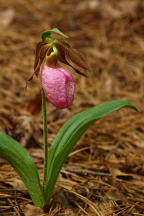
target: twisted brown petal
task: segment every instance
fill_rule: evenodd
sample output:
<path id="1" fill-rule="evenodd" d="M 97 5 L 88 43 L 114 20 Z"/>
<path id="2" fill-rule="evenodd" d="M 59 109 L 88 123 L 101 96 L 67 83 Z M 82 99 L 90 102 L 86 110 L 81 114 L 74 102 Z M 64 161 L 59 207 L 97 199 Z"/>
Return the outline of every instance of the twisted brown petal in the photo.
<path id="1" fill-rule="evenodd" d="M 38 47 L 36 51 L 36 58 L 34 66 L 34 72 L 36 76 L 38 76 L 40 69 L 40 67 L 42 63 L 46 56 L 50 54 L 51 50 L 51 49 L 47 43 L 41 42 L 40 43 L 42 44 L 38 44 Z"/>
<path id="2" fill-rule="evenodd" d="M 40 56 L 39 55 L 40 50 L 43 46 L 44 44 L 45 46 L 46 42 L 41 41 L 43 42 L 39 42 L 36 47 L 35 56 L 34 69 L 34 71 L 36 67 L 38 63 L 38 61 Z"/>
<path id="3" fill-rule="evenodd" d="M 35 55 L 34 70 L 33 74 L 32 74 L 28 80 L 29 81 L 31 81 L 32 80 L 34 75 L 38 76 L 40 71 L 40 67 L 47 53 L 47 55 L 49 55 L 51 51 L 50 52 L 50 48 L 47 43 L 48 42 L 41 41 L 43 42 L 39 42 L 36 47 Z"/>
<path id="4" fill-rule="evenodd" d="M 72 73 L 73 74 L 75 74 L 76 71 L 70 66 L 69 65 L 64 63 L 60 61 L 57 62 L 58 66 L 59 66 Z"/>
<path id="5" fill-rule="evenodd" d="M 84 76 L 87 76 L 87 73 L 92 70 L 91 69 L 85 57 L 79 52 L 71 47 L 70 46 L 70 45 L 64 42 L 60 42 L 60 40 L 57 44 L 57 47 L 60 51 L 61 54 L 62 52 L 65 58 L 65 62 L 66 60 L 68 64 L 76 70 L 76 72 Z"/>

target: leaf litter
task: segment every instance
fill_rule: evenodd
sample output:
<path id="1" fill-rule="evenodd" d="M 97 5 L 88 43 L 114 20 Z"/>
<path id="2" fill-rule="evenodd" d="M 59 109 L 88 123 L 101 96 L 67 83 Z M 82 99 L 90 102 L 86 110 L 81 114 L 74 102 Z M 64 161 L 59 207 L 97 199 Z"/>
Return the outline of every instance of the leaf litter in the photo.
<path id="1" fill-rule="evenodd" d="M 40 86 L 37 78 L 26 90 L 25 87 L 26 81 L 33 71 L 35 45 L 39 40 L 40 32 L 47 29 L 57 27 L 69 36 L 72 45 L 86 55 L 94 71 L 86 78 L 75 75 L 77 86 L 74 103 L 68 110 L 57 110 L 48 103 L 48 110 L 49 144 L 62 124 L 75 113 L 107 101 L 115 99 L 124 99 L 133 103 L 139 108 L 140 112 L 136 113 L 132 111 L 123 110 L 95 123 L 78 143 L 70 155 L 61 171 L 56 187 L 55 193 L 51 202 L 49 213 L 45 214 L 38 208 L 33 206 L 23 184 L 11 166 L 4 160 L 0 158 L 0 216 L 21 216 L 45 215 L 54 216 L 77 216 L 85 215 L 96 216 L 125 216 L 129 215 L 136 216 L 144 215 L 144 114 L 144 45 L 143 38 L 144 16 L 144 2 L 140 0 L 126 1 L 122 0 L 116 1 L 112 0 L 86 1 L 71 0 L 67 1 L 61 0 L 49 1 L 25 0 L 17 1 L 6 0 L 1 2 L 0 9 L 0 17 L 2 24 L 0 30 L 0 50 L 0 63 L 1 67 L 0 78 L 0 130 L 15 138 L 25 146 L 33 157 L 37 165 L 41 178 L 43 169 L 42 162 L 42 128 Z"/>

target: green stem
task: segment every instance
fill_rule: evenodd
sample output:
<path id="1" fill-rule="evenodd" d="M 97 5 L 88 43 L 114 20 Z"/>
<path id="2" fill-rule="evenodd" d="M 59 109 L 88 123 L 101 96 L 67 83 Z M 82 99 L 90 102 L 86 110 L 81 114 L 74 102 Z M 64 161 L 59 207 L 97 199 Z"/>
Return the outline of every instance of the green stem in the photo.
<path id="1" fill-rule="evenodd" d="M 44 177 L 43 184 L 43 188 L 45 188 L 46 181 L 47 175 L 47 169 L 48 163 L 47 165 L 48 159 L 48 133 L 47 122 L 47 118 L 46 103 L 46 98 L 43 88 L 42 91 L 42 103 L 43 119 L 43 129 L 44 145 Z"/>

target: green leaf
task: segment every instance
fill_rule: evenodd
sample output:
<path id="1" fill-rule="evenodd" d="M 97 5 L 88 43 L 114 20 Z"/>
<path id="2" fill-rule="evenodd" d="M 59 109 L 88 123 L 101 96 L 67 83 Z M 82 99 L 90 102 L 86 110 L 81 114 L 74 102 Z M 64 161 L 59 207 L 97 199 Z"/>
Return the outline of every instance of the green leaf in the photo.
<path id="1" fill-rule="evenodd" d="M 0 156 L 7 160 L 13 167 L 20 177 L 24 183 L 27 188 L 30 195 L 34 204 L 39 207 L 43 207 L 45 203 L 43 194 L 40 183 L 39 175 L 36 167 L 32 159 L 29 155 L 27 151 L 16 141 L 10 137 L 5 134 L 1 132 L 0 133 Z"/>
<path id="2" fill-rule="evenodd" d="M 56 180 L 61 168 L 67 157 L 76 143 L 84 133 L 89 127 L 91 124 L 100 119 L 115 111 L 125 107 L 131 108 L 135 110 L 137 110 L 134 106 L 129 103 L 129 102 L 121 100 L 117 100 L 115 101 L 109 102 L 95 107 L 75 115 L 69 120 L 65 123 L 58 133 L 51 146 L 48 157 L 48 161 L 47 178 L 46 187 L 44 188 L 44 192 L 46 200 L 48 201 L 51 197 L 52 196 Z"/>
<path id="3" fill-rule="evenodd" d="M 66 35 L 58 29 L 57 28 L 53 28 L 53 29 L 42 32 L 41 35 L 42 40 L 46 40 L 44 39 L 51 37 L 51 33 L 56 33 L 66 38 L 68 38 L 68 36 Z"/>

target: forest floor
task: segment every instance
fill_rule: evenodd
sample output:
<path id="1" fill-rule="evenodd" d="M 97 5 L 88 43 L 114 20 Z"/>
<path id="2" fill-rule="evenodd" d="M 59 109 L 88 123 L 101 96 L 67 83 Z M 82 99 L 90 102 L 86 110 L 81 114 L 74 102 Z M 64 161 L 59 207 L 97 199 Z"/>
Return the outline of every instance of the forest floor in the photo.
<path id="1" fill-rule="evenodd" d="M 40 41 L 40 33 L 44 30 L 56 27 L 69 36 L 72 45 L 85 55 L 92 67 L 92 71 L 87 78 L 75 74 L 76 85 L 75 98 L 73 105 L 69 109 L 59 110 L 47 103 L 48 113 L 48 127 L 49 133 L 48 140 L 50 144 L 61 125 L 74 114 L 102 103 L 117 99 L 123 99 L 129 101 L 139 108 L 139 112 L 126 109 L 117 112 L 93 124 L 77 144 L 69 156 L 59 176 L 49 213 L 45 214 L 41 209 L 34 207 L 28 194 L 22 182 L 10 164 L 1 158 L 0 163 L 0 216 L 56 216 L 128 216 L 144 216 L 144 42 L 143 38 L 144 28 L 144 0 L 82 0 L 40 0 L 5 0 L 0 3 L 0 85 L 0 129 L 20 142 L 30 153 L 34 158 L 41 176 L 43 168 L 42 124 L 40 90 L 40 85 L 37 77 L 25 90 L 25 85 L 27 80 L 33 72 L 34 56 L 36 44 Z"/>

